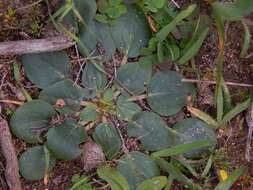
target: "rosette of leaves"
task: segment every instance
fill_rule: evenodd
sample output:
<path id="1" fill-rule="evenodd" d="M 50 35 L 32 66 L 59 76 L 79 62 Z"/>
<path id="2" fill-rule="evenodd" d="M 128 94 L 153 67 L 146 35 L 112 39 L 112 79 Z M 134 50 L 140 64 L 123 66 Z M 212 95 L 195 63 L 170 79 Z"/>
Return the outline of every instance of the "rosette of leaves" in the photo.
<path id="1" fill-rule="evenodd" d="M 89 57 L 82 71 L 81 84 L 77 86 L 69 77 L 69 62 L 66 52 L 62 52 L 22 55 L 22 62 L 28 79 L 41 89 L 39 98 L 26 103 L 15 111 L 11 119 L 11 131 L 19 138 L 28 143 L 39 145 L 24 152 L 20 158 L 21 173 L 26 179 L 33 180 L 40 179 L 47 175 L 53 167 L 56 159 L 69 160 L 79 157 L 81 151 L 78 146 L 86 140 L 86 131 L 84 127 L 95 127 L 91 137 L 100 145 L 108 160 L 114 160 L 122 151 L 122 139 L 118 130 L 121 123 L 126 122 L 127 136 L 136 138 L 140 141 L 142 149 L 148 151 L 162 151 L 172 147 L 187 143 L 192 143 L 192 139 L 184 139 L 187 127 L 191 128 L 198 127 L 191 130 L 193 140 L 196 132 L 198 140 L 215 140 L 213 133 L 204 122 L 193 119 L 189 122 L 180 123 L 172 129 L 168 127 L 162 117 L 172 116 L 180 111 L 187 103 L 187 96 L 194 96 L 194 86 L 182 82 L 182 77 L 176 72 L 171 71 L 161 72 L 153 72 L 152 68 L 137 62 L 129 62 L 120 66 L 116 73 L 114 81 L 108 82 L 108 74 L 105 70 L 101 61 Z M 98 175 L 112 186 L 118 187 L 122 184 L 116 184 L 114 177 L 121 181 L 125 189 L 129 184 L 130 189 L 142 189 L 158 181 L 162 189 L 165 183 L 165 177 L 159 178 L 159 170 L 154 160 L 140 152 L 130 152 L 122 156 L 117 166 L 117 170 L 106 167 L 98 169 Z M 86 19 L 88 26 L 107 27 L 103 34 L 103 40 L 113 40 L 107 37 L 108 33 L 119 46 L 109 47 L 113 52 L 120 47 L 124 50 L 128 49 L 130 55 L 139 55 L 139 50 L 145 43 L 138 46 L 129 47 L 129 36 L 134 35 L 134 42 L 143 40 L 143 36 L 136 35 L 135 27 L 129 32 L 127 22 L 128 17 L 135 20 L 136 28 L 140 27 L 139 34 L 146 26 L 146 20 L 142 26 L 137 26 L 144 16 L 134 8 L 129 9 L 127 13 L 119 18 L 119 25 L 111 26 L 96 22 L 92 19 L 96 12 L 96 3 L 82 1 L 89 5 L 86 13 L 81 13 L 91 15 Z M 128 33 L 125 39 L 118 33 L 123 31 Z M 203 149 L 193 154 L 202 154 L 207 149 Z M 90 36 L 86 30 L 84 41 Z M 213 134 L 207 139 L 208 134 Z M 81 3 L 79 8 L 83 8 Z"/>
<path id="2" fill-rule="evenodd" d="M 201 47 L 204 41 L 208 34 L 210 22 L 209 16 L 205 15 L 195 16 L 198 11 L 195 4 L 189 6 L 185 9 L 179 12 L 176 8 L 172 3 L 167 3 L 161 11 L 149 14 L 149 23 L 154 33 L 152 38 L 150 39 L 148 47 L 142 49 L 142 54 L 145 56 L 140 60 L 146 64 L 156 64 L 163 63 L 166 59 L 176 63 L 183 64 L 187 63 L 190 59 L 194 58 L 197 53 Z"/>
<path id="3" fill-rule="evenodd" d="M 164 7 L 166 3 L 166 0 L 140 0 L 136 2 L 138 3 L 137 4 L 146 12 L 158 12 L 158 10 Z"/>
<path id="4" fill-rule="evenodd" d="M 97 5 L 94 0 L 75 0 L 76 4 L 80 4 L 79 1 L 83 2 L 87 5 L 85 8 L 76 6 L 76 8 L 80 13 L 82 17 L 86 24 L 80 24 L 79 27 L 78 37 L 83 45 L 89 53 L 93 52 L 96 48 L 98 43 L 105 49 L 105 55 L 106 59 L 110 59 L 117 49 L 118 50 L 123 53 L 128 54 L 128 56 L 133 57 L 140 55 L 140 49 L 146 46 L 148 41 L 150 37 L 150 30 L 144 14 L 133 5 L 127 7 L 119 0 L 100 0 Z M 109 18 L 113 18 L 113 26 L 106 23 L 103 23 L 100 21 L 107 22 L 105 15 Z M 77 25 L 74 22 L 73 25 Z M 81 51 L 83 54 L 85 53 Z M 100 22 L 96 21 L 99 20 Z"/>
<path id="5" fill-rule="evenodd" d="M 78 122 L 72 119 L 58 120 L 60 114 L 61 115 L 68 116 L 76 112 L 81 108 L 80 103 L 85 98 L 86 90 L 75 84 L 68 78 L 69 68 L 69 61 L 66 52 L 62 51 L 60 52 L 23 55 L 21 58 L 27 77 L 35 84 L 42 89 L 40 93 L 39 99 L 35 99 L 26 103 L 15 111 L 11 119 L 10 126 L 13 133 L 19 138 L 30 144 L 39 144 L 45 146 L 37 146 L 29 149 L 20 156 L 20 168 L 22 176 L 29 180 L 37 180 L 43 178 L 54 167 L 55 159 L 64 160 L 70 160 L 76 158 L 82 153 L 78 146 L 86 140 L 86 132 L 84 128 L 78 124 Z"/>
<path id="6" fill-rule="evenodd" d="M 20 160 L 20 167 L 21 173 L 26 179 L 31 180 L 37 180 L 42 178 L 46 175 L 45 171 L 49 172 L 53 168 L 55 159 L 66 160 L 74 159 L 80 155 L 81 151 L 78 146 L 81 143 L 85 141 L 86 137 L 86 133 L 84 128 L 80 126 L 73 120 L 66 120 L 61 124 L 57 124 L 54 126 L 50 124 L 51 121 L 57 114 L 53 107 L 45 101 L 39 100 L 33 100 L 27 103 L 26 103 L 15 112 L 11 119 L 11 129 L 14 134 L 26 142 L 34 144 L 36 143 L 43 144 L 49 151 L 50 156 L 47 157 L 46 153 L 43 150 L 42 146 L 31 148 L 26 151 L 21 155 Z M 46 171 L 46 167 L 50 162 L 50 167 Z"/>
<path id="7" fill-rule="evenodd" d="M 95 16 L 95 19 L 99 22 L 105 23 L 109 23 L 113 24 L 117 18 L 118 18 L 127 12 L 127 8 L 124 4 L 122 0 L 100 0 L 97 2 L 98 12 Z"/>

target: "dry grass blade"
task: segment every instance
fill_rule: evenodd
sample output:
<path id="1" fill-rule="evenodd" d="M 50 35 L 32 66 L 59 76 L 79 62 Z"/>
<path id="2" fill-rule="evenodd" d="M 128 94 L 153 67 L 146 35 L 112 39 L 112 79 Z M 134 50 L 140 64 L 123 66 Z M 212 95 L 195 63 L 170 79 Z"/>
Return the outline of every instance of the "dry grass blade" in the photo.
<path id="1" fill-rule="evenodd" d="M 248 127 L 248 134 L 246 144 L 245 157 L 248 162 L 250 161 L 250 156 L 251 144 L 252 140 L 253 126 L 253 105 L 251 105 L 247 112 L 246 119 L 246 120 Z"/>
<path id="2" fill-rule="evenodd" d="M 20 183 L 19 174 L 19 169 L 18 162 L 17 158 L 16 151 L 12 142 L 12 139 L 8 124 L 7 125 L 7 121 L 0 116 L 0 147 L 3 155 L 6 161 L 5 176 L 9 189 L 16 190 L 22 190 L 21 181 Z"/>
<path id="3" fill-rule="evenodd" d="M 202 120 L 204 121 L 211 126 L 215 128 L 219 127 L 218 126 L 218 122 L 217 124 L 216 120 L 206 113 L 200 110 L 193 107 L 188 106 L 187 109 L 190 113 Z"/>
<path id="4" fill-rule="evenodd" d="M 7 55 L 18 54 L 37 53 L 54 51 L 58 51 L 69 48 L 75 44 L 71 39 L 65 36 L 57 36 L 59 37 L 55 37 L 44 39 L 25 40 L 15 41 L 1 42 L 0 45 L 0 55 Z"/>

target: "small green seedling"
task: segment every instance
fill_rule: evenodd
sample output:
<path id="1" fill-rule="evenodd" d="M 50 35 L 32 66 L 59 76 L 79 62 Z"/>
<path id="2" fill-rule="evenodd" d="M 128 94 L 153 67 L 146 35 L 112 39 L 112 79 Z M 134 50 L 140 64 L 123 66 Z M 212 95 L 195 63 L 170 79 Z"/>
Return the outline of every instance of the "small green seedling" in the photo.
<path id="1" fill-rule="evenodd" d="M 108 23 L 113 24 L 116 20 L 117 19 L 121 16 L 127 12 L 127 8 L 124 4 L 122 0 L 99 0 L 97 3 L 98 8 L 98 12 L 95 16 L 94 18 L 98 21 L 104 23 Z"/>

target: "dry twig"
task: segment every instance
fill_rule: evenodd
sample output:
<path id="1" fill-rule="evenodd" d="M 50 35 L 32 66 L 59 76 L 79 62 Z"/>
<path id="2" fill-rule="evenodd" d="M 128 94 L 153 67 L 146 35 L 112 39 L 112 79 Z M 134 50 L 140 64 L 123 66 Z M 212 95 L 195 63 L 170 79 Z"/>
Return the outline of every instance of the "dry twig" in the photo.
<path id="1" fill-rule="evenodd" d="M 53 37 L 45 39 L 24 40 L 18 41 L 13 41 L 1 42 L 0 45 L 0 55 L 8 55 L 19 54 L 38 53 L 47 52 L 58 51 L 69 48 L 70 47 L 74 45 L 75 43 L 67 37 L 65 36 L 56 36 L 58 37 Z"/>
<path id="2" fill-rule="evenodd" d="M 7 121 L 0 116 L 0 141 L 1 151 L 5 159 L 6 164 L 5 169 L 5 178 L 7 183 L 10 190 L 22 190 L 22 188 L 19 176 L 19 169 L 18 162 L 17 158 L 16 151 L 12 142 L 12 139 L 8 124 L 7 125 Z"/>
<path id="3" fill-rule="evenodd" d="M 210 84 L 215 85 L 216 83 L 216 81 L 206 80 L 189 79 L 188 79 L 182 79 L 182 82 L 191 83 L 204 83 L 210 85 Z M 246 87 L 248 88 L 253 87 L 253 84 L 238 83 L 234 82 L 225 82 L 226 85 L 231 86 Z"/>
<path id="4" fill-rule="evenodd" d="M 251 146 L 252 139 L 253 127 L 253 103 L 248 110 L 247 113 L 246 117 L 246 121 L 248 126 L 248 134 L 246 144 L 245 157 L 248 162 L 250 162 L 250 158 L 251 158 L 250 154 Z"/>

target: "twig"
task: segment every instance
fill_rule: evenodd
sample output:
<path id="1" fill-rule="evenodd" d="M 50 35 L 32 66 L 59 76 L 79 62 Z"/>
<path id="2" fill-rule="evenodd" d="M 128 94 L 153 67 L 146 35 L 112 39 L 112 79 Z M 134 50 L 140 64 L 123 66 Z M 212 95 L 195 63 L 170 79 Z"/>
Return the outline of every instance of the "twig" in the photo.
<path id="1" fill-rule="evenodd" d="M 176 7 L 180 9 L 181 8 L 177 2 L 174 1 L 176 0 L 171 0 L 171 1 Z"/>
<path id="2" fill-rule="evenodd" d="M 21 181 L 20 183 L 19 174 L 19 169 L 17 157 L 16 152 L 14 146 L 12 142 L 11 134 L 6 120 L 4 120 L 0 115 L 0 142 L 1 150 L 5 159 L 6 163 L 5 172 L 5 178 L 7 182 L 9 189 L 14 190 L 22 190 Z"/>
<path id="3" fill-rule="evenodd" d="M 251 146 L 252 139 L 253 127 L 253 105 L 251 105 L 247 112 L 246 119 L 246 120 L 248 127 L 248 134 L 246 144 L 245 157 L 248 162 L 250 162 L 250 158 L 251 158 L 250 154 Z"/>
<path id="4" fill-rule="evenodd" d="M 129 152 L 129 150 L 128 150 L 126 145 L 122 134 L 120 129 L 119 128 L 119 124 L 113 116 L 111 117 L 111 121 L 114 125 L 117 130 L 119 135 L 122 142 L 122 149 L 125 154 L 128 154 Z"/>
<path id="5" fill-rule="evenodd" d="M 74 85 L 76 85 L 78 81 L 82 71 L 84 64 L 85 66 L 86 61 L 85 60 L 83 61 L 80 60 L 80 55 L 78 49 L 77 44 L 75 44 L 75 49 L 76 55 L 78 59 L 77 59 L 79 66 L 80 67 L 75 80 Z"/>
<path id="6" fill-rule="evenodd" d="M 202 83 L 211 84 L 215 85 L 216 83 L 216 81 L 206 80 L 189 79 L 188 79 L 183 79 L 180 81 L 188 83 Z M 253 87 L 253 85 L 251 84 L 240 83 L 230 82 L 225 82 L 225 84 L 231 86 L 246 87 L 248 88 Z"/>
<path id="7" fill-rule="evenodd" d="M 0 55 L 6 55 L 19 54 L 36 53 L 47 52 L 58 51 L 69 48 L 75 44 L 75 42 L 74 42 L 69 38 L 65 36 L 56 36 L 58 37 L 53 37 L 44 39 L 24 40 L 18 41 L 14 41 L 0 42 Z"/>
<path id="8" fill-rule="evenodd" d="M 20 105 L 20 106 L 24 104 L 24 102 L 22 102 L 11 100 L 0 100 L 0 103 L 12 104 L 19 105 Z"/>
<path id="9" fill-rule="evenodd" d="M 253 56 L 253 52 L 252 52 L 245 57 L 247 59 Z"/>
<path id="10" fill-rule="evenodd" d="M 31 8 L 34 6 L 35 6 L 43 1 L 44 0 L 39 0 L 35 2 L 33 2 L 33 3 L 23 7 L 17 8 L 15 11 L 23 10 Z"/>

